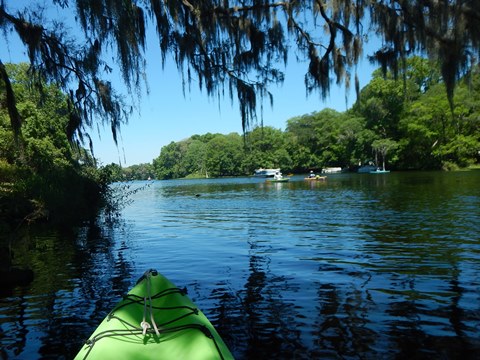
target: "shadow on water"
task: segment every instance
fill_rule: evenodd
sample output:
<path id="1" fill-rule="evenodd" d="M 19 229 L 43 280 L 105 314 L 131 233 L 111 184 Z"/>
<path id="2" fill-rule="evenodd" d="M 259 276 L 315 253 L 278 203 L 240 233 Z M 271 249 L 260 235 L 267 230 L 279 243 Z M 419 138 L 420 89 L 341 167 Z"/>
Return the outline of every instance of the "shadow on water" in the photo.
<path id="1" fill-rule="evenodd" d="M 92 330 L 118 300 L 119 296 L 127 291 L 133 282 L 131 278 L 132 266 L 129 259 L 122 253 L 128 248 L 109 233 L 108 228 L 91 225 L 74 232 L 31 227 L 22 229 L 10 242 L 16 254 L 15 260 L 17 264 L 28 265 L 35 273 L 34 281 L 28 285 L 3 290 L 0 299 L 0 321 L 2 352 L 3 358 L 23 358 L 27 359 L 48 358 L 73 358 L 84 340 L 88 338 Z"/>
<path id="2" fill-rule="evenodd" d="M 301 358 L 307 356 L 309 350 L 302 343 L 301 334 L 302 320 L 295 308 L 295 303 L 282 297 L 282 291 L 296 291 L 285 276 L 275 275 L 269 268 L 269 257 L 264 255 L 255 255 L 264 249 L 253 240 L 247 241 L 251 250 L 249 257 L 249 274 L 243 288 L 234 294 L 226 295 L 225 289 L 217 289 L 216 293 L 220 295 L 220 306 L 213 311 L 216 326 L 230 347 L 235 357 L 239 359 Z"/>

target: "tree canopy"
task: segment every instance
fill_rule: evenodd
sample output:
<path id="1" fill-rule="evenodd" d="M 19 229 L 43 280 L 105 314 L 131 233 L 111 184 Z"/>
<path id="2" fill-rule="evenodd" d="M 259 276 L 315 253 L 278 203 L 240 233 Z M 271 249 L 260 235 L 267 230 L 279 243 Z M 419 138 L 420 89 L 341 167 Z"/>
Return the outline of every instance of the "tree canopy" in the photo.
<path id="1" fill-rule="evenodd" d="M 7 42 L 15 32 L 27 50 L 31 65 L 31 76 L 56 83 L 68 96 L 69 119 L 68 134 L 70 141 L 82 142 L 87 135 L 85 128 L 93 125 L 97 120 L 109 123 L 115 140 L 120 125 L 128 119 L 129 110 L 123 99 L 107 79 L 113 68 L 109 61 L 113 54 L 128 89 L 134 94 L 141 90 L 145 80 L 146 33 L 149 28 L 155 28 L 161 53 L 160 65 L 164 64 L 167 57 L 172 55 L 188 86 L 194 78 L 209 96 L 237 98 L 244 130 L 253 122 L 264 97 L 272 99 L 267 86 L 283 80 L 282 70 L 290 54 L 306 61 L 305 84 L 307 93 L 319 89 L 321 96 L 327 96 L 332 80 L 349 87 L 354 80 L 358 93 L 359 87 L 355 72 L 365 42 L 378 37 L 379 48 L 368 57 L 396 75 L 406 66 L 405 58 L 413 54 L 426 54 L 429 58 L 438 60 L 451 108 L 453 108 L 453 92 L 457 79 L 475 65 L 480 47 L 480 3 L 475 0 L 393 0 L 332 0 L 294 1 L 254 0 L 241 1 L 211 0 L 202 1 L 176 0 L 50 0 L 34 7 L 30 1 L 25 9 L 14 9 L 14 0 L 1 0 L 0 5 L 0 25 Z M 0 58 L 0 75 L 4 82 L 11 125 L 17 133 L 21 130 L 22 118 L 17 110 L 15 93 L 10 84 L 10 77 Z M 52 8 L 57 9 L 75 24 L 65 24 L 49 17 Z"/>

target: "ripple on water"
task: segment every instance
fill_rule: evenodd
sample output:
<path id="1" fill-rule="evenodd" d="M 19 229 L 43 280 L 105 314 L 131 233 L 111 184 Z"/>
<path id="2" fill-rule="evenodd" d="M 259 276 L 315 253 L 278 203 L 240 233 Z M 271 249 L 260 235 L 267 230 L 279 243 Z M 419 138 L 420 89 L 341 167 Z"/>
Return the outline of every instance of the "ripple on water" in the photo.
<path id="1" fill-rule="evenodd" d="M 147 268 L 157 268 L 179 286 L 186 286 L 190 295 L 217 327 L 238 359 L 383 358 L 472 358 L 480 351 L 478 339 L 480 290 L 479 198 L 478 175 L 431 173 L 392 173 L 387 176 L 343 174 L 329 176 L 326 182 L 311 184 L 298 177 L 285 184 L 270 185 L 259 179 L 239 179 L 159 181 L 133 195 L 134 202 L 124 209 L 122 220 L 112 228 L 106 225 L 82 230 L 71 239 L 59 234 L 30 236 L 28 255 L 17 257 L 18 262 L 33 263 L 38 275 L 30 287 L 16 289 L 9 295 L 0 299 L 0 343 L 9 358 L 72 358 L 80 345 L 119 298 Z"/>

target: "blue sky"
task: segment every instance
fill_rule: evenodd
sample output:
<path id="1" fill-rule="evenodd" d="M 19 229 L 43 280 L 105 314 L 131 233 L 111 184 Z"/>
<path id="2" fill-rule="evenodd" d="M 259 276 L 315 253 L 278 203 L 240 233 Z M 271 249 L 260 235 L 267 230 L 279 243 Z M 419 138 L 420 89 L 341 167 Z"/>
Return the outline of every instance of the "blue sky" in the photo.
<path id="1" fill-rule="evenodd" d="M 161 147 L 173 141 L 179 141 L 195 134 L 216 133 L 227 134 L 233 132 L 242 133 L 241 119 L 237 101 L 232 102 L 228 97 L 223 99 L 211 98 L 199 91 L 196 84 L 192 83 L 190 92 L 183 94 L 180 75 L 171 61 L 162 72 L 159 62 L 149 53 L 148 60 L 147 77 L 150 89 L 150 95 L 144 95 L 140 102 L 139 111 L 135 112 L 130 119 L 128 125 L 122 127 L 118 149 L 114 144 L 108 128 L 104 129 L 100 134 L 94 133 L 95 155 L 105 164 L 113 162 L 128 165 L 150 162 L 160 154 Z M 343 112 L 354 103 L 356 97 L 353 87 L 348 94 L 348 105 L 346 101 L 346 92 L 344 88 L 332 85 L 330 95 L 325 101 L 321 101 L 319 93 L 314 93 L 307 97 L 304 85 L 304 75 L 307 64 L 298 64 L 293 62 L 287 66 L 285 81 L 282 86 L 275 86 L 271 88 L 274 98 L 273 109 L 266 98 L 263 107 L 263 124 L 284 130 L 287 120 L 293 117 L 318 111 L 328 107 Z M 363 88 L 370 79 L 373 68 L 365 59 L 359 71 L 360 84 Z"/>
<path id="2" fill-rule="evenodd" d="M 195 134 L 216 133 L 227 134 L 233 132 L 242 133 L 241 120 L 236 100 L 232 103 L 229 97 L 223 99 L 211 98 L 199 91 L 196 83 L 192 82 L 190 92 L 183 93 L 180 74 L 172 61 L 168 61 L 163 71 L 160 62 L 160 53 L 155 39 L 149 37 L 147 48 L 147 70 L 146 74 L 150 92 L 148 96 L 144 91 L 137 110 L 131 116 L 128 124 L 123 126 L 120 133 L 118 147 L 114 144 L 109 127 L 101 127 L 99 132 L 96 127 L 90 131 L 94 144 L 95 155 L 103 165 L 117 163 L 123 166 L 150 162 L 159 155 L 162 147 L 173 141 L 179 141 Z M 304 75 L 308 65 L 304 63 L 297 63 L 292 56 L 285 70 L 285 82 L 280 86 L 273 86 L 270 90 L 274 97 L 273 109 L 266 99 L 263 108 L 263 124 L 284 130 L 287 120 L 293 117 L 318 111 L 328 107 L 343 112 L 355 102 L 355 92 L 353 88 L 346 94 L 345 88 L 332 83 L 330 96 L 323 102 L 318 93 L 312 93 L 307 98 L 304 85 Z M 7 46 L 0 46 L 0 58 L 4 63 L 26 61 L 25 50 L 16 43 L 17 39 L 12 39 Z M 361 88 L 370 81 L 374 67 L 365 59 L 357 66 Z M 114 86 L 120 82 L 112 79 Z"/>

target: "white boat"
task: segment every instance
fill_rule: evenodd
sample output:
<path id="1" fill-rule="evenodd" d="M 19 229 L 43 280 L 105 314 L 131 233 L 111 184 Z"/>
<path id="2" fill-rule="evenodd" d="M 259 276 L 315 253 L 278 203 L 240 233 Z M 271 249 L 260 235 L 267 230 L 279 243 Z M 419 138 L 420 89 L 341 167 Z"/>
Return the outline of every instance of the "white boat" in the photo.
<path id="1" fill-rule="evenodd" d="M 265 169 L 261 168 L 256 170 L 255 169 L 254 176 L 257 177 L 274 177 L 277 172 L 280 172 L 280 169 Z"/>
<path id="2" fill-rule="evenodd" d="M 340 173 L 342 172 L 342 168 L 340 167 L 326 167 L 328 168 L 323 168 L 321 172 L 324 173 L 330 174 L 335 173 Z"/>

